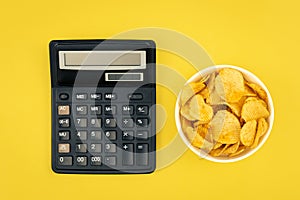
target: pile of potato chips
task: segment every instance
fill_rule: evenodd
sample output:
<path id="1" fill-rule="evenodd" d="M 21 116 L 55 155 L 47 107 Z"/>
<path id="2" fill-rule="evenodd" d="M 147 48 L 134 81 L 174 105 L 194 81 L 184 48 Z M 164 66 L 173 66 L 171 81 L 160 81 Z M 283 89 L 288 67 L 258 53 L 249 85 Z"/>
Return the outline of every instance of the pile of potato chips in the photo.
<path id="1" fill-rule="evenodd" d="M 231 157 L 236 156 L 249 149 L 255 148 L 259 143 L 261 138 L 267 131 L 269 126 L 267 120 L 270 114 L 268 107 L 268 98 L 266 92 L 257 84 L 246 81 L 241 72 L 231 68 L 222 68 L 204 77 L 200 80 L 187 84 L 183 89 L 180 96 L 180 112 L 182 129 L 186 136 L 194 147 L 198 148 L 206 152 L 215 157 Z"/>

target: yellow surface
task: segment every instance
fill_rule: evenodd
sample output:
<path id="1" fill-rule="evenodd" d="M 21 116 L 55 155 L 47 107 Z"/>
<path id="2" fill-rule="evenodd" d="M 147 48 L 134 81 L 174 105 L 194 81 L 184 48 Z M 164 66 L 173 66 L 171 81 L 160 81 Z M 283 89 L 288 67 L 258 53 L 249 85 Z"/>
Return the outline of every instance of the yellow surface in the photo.
<path id="1" fill-rule="evenodd" d="M 300 98 L 299 89 L 300 85 L 299 48 L 300 44 L 299 13 L 299 1 L 258 0 L 246 1 L 235 0 L 161 1 L 90 1 L 59 0 L 43 1 L 7 1 L 1 1 L 0 14 L 0 55 L 1 59 L 0 74 L 1 107 L 0 116 L 0 199 L 133 199 L 296 199 L 300 199 L 299 186 L 300 175 L 299 154 L 300 150 L 299 145 L 300 138 L 299 129 Z M 173 164 L 150 175 L 59 175 L 52 172 L 50 162 L 50 126 L 50 78 L 48 52 L 48 42 L 52 39 L 85 38 L 108 38 L 120 32 L 140 27 L 152 26 L 173 29 L 193 38 L 207 50 L 217 64 L 230 64 L 242 66 L 254 73 L 264 81 L 272 95 L 275 107 L 275 123 L 270 137 L 262 148 L 252 156 L 240 162 L 229 164 L 217 164 L 198 158 L 189 150 Z M 158 146 L 163 146 L 177 133 L 173 116 L 176 97 L 167 90 L 159 86 L 157 102 L 162 104 L 168 115 L 166 126 L 158 135 Z M 187 78 L 195 72 L 192 68 L 180 66 L 169 60 L 170 56 L 159 52 L 157 62 L 165 61 Z"/>

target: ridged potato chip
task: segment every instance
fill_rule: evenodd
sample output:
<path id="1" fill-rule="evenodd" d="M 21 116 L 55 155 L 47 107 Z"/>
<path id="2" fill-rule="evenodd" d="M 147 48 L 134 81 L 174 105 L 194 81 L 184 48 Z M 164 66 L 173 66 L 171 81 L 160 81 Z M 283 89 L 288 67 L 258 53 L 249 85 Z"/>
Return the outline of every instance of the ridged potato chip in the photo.
<path id="1" fill-rule="evenodd" d="M 253 120 L 256 120 L 260 118 L 265 118 L 269 117 L 269 112 L 265 106 L 261 101 L 257 100 L 253 100 L 245 103 L 242 108 L 241 115 L 242 119 L 246 122 Z"/>
<path id="2" fill-rule="evenodd" d="M 253 149 L 254 148 L 258 145 L 259 139 L 266 133 L 268 129 L 268 125 L 267 121 L 263 118 L 261 118 L 258 120 L 257 129 L 257 130 L 255 138 L 253 144 L 249 147 Z"/>
<path id="3" fill-rule="evenodd" d="M 239 121 L 233 114 L 225 110 L 219 110 L 215 115 L 210 123 L 209 133 L 212 134 L 213 139 L 218 142 L 225 144 L 233 144 L 238 142 L 240 137 L 240 131 L 241 129 Z"/>
<path id="4" fill-rule="evenodd" d="M 198 148 L 202 148 L 200 147 L 202 146 L 204 142 L 204 138 L 203 138 L 198 134 L 197 133 L 192 127 L 187 127 L 186 132 L 186 134 L 188 138 L 192 145 Z"/>
<path id="5" fill-rule="evenodd" d="M 206 85 L 202 82 L 193 82 L 188 84 L 186 84 L 181 93 L 180 100 L 182 106 L 191 98 L 196 94 L 200 92 L 202 89 L 206 87 Z"/>
<path id="6" fill-rule="evenodd" d="M 225 144 L 227 145 L 223 145 L 216 149 L 212 149 L 210 152 L 211 155 L 216 157 L 222 155 L 225 150 L 229 147 L 229 144 Z"/>
<path id="7" fill-rule="evenodd" d="M 261 99 L 266 100 L 267 100 L 267 93 L 258 85 L 254 83 L 252 83 L 246 82 L 246 84 L 256 92 Z"/>
<path id="8" fill-rule="evenodd" d="M 249 146 L 253 144 L 256 132 L 257 122 L 256 120 L 253 120 L 246 122 L 243 126 L 241 130 L 240 137 L 241 143 L 245 146 Z"/>
<path id="9" fill-rule="evenodd" d="M 242 153 L 246 150 L 246 147 L 244 146 L 239 146 L 239 147 L 236 152 L 229 155 L 229 157 L 233 157 L 238 155 Z"/>
<path id="10" fill-rule="evenodd" d="M 218 94 L 220 97 L 228 102 L 237 102 L 240 100 L 244 93 L 244 80 L 243 75 L 238 71 L 233 69 L 227 68 L 223 68 L 225 69 L 221 69 L 218 75 L 215 80 L 215 89 Z"/>
<path id="11" fill-rule="evenodd" d="M 223 154 L 227 155 L 235 153 L 238 149 L 240 144 L 240 142 L 236 142 L 238 143 L 233 144 L 227 148 L 226 149 L 223 153 Z"/>
<path id="12" fill-rule="evenodd" d="M 212 107 L 205 103 L 203 98 L 201 95 L 197 94 L 198 95 L 193 96 L 189 103 L 189 115 L 194 119 L 199 121 L 197 122 L 204 124 L 204 123 L 208 123 L 212 118 L 213 114 L 213 110 Z"/>

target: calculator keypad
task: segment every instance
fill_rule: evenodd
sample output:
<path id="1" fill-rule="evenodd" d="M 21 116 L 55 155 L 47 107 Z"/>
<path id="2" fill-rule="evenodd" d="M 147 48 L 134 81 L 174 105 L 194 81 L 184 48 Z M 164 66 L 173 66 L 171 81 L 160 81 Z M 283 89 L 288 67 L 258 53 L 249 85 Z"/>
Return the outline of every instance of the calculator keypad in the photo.
<path id="1" fill-rule="evenodd" d="M 101 92 L 88 92 L 93 89 L 84 88 L 83 91 L 73 91 L 71 87 L 69 90 L 65 89 L 61 92 L 59 88 L 55 93 L 57 97 L 54 105 L 57 112 L 54 118 L 57 122 L 57 126 L 54 131 L 54 135 L 57 147 L 54 147 L 56 160 L 56 168 L 66 170 L 75 170 L 92 171 L 97 172 L 114 170 L 126 173 L 129 172 L 149 172 L 154 169 L 155 165 L 155 125 L 155 111 L 151 111 L 150 109 L 154 101 L 155 95 L 152 88 L 148 88 L 136 93 L 129 92 L 117 93 L 111 92 L 107 89 Z"/>

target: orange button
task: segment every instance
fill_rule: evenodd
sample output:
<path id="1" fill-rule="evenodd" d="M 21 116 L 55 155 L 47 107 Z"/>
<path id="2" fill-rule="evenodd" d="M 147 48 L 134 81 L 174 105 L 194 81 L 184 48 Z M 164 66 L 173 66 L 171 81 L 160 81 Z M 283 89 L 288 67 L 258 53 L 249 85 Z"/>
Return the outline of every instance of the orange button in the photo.
<path id="1" fill-rule="evenodd" d="M 70 107 L 68 105 L 64 105 L 62 106 L 58 106 L 58 115 L 69 115 L 70 113 Z"/>
<path id="2" fill-rule="evenodd" d="M 58 152 L 61 153 L 69 153 L 70 151 L 70 144 L 65 143 L 63 144 L 58 144 Z"/>

